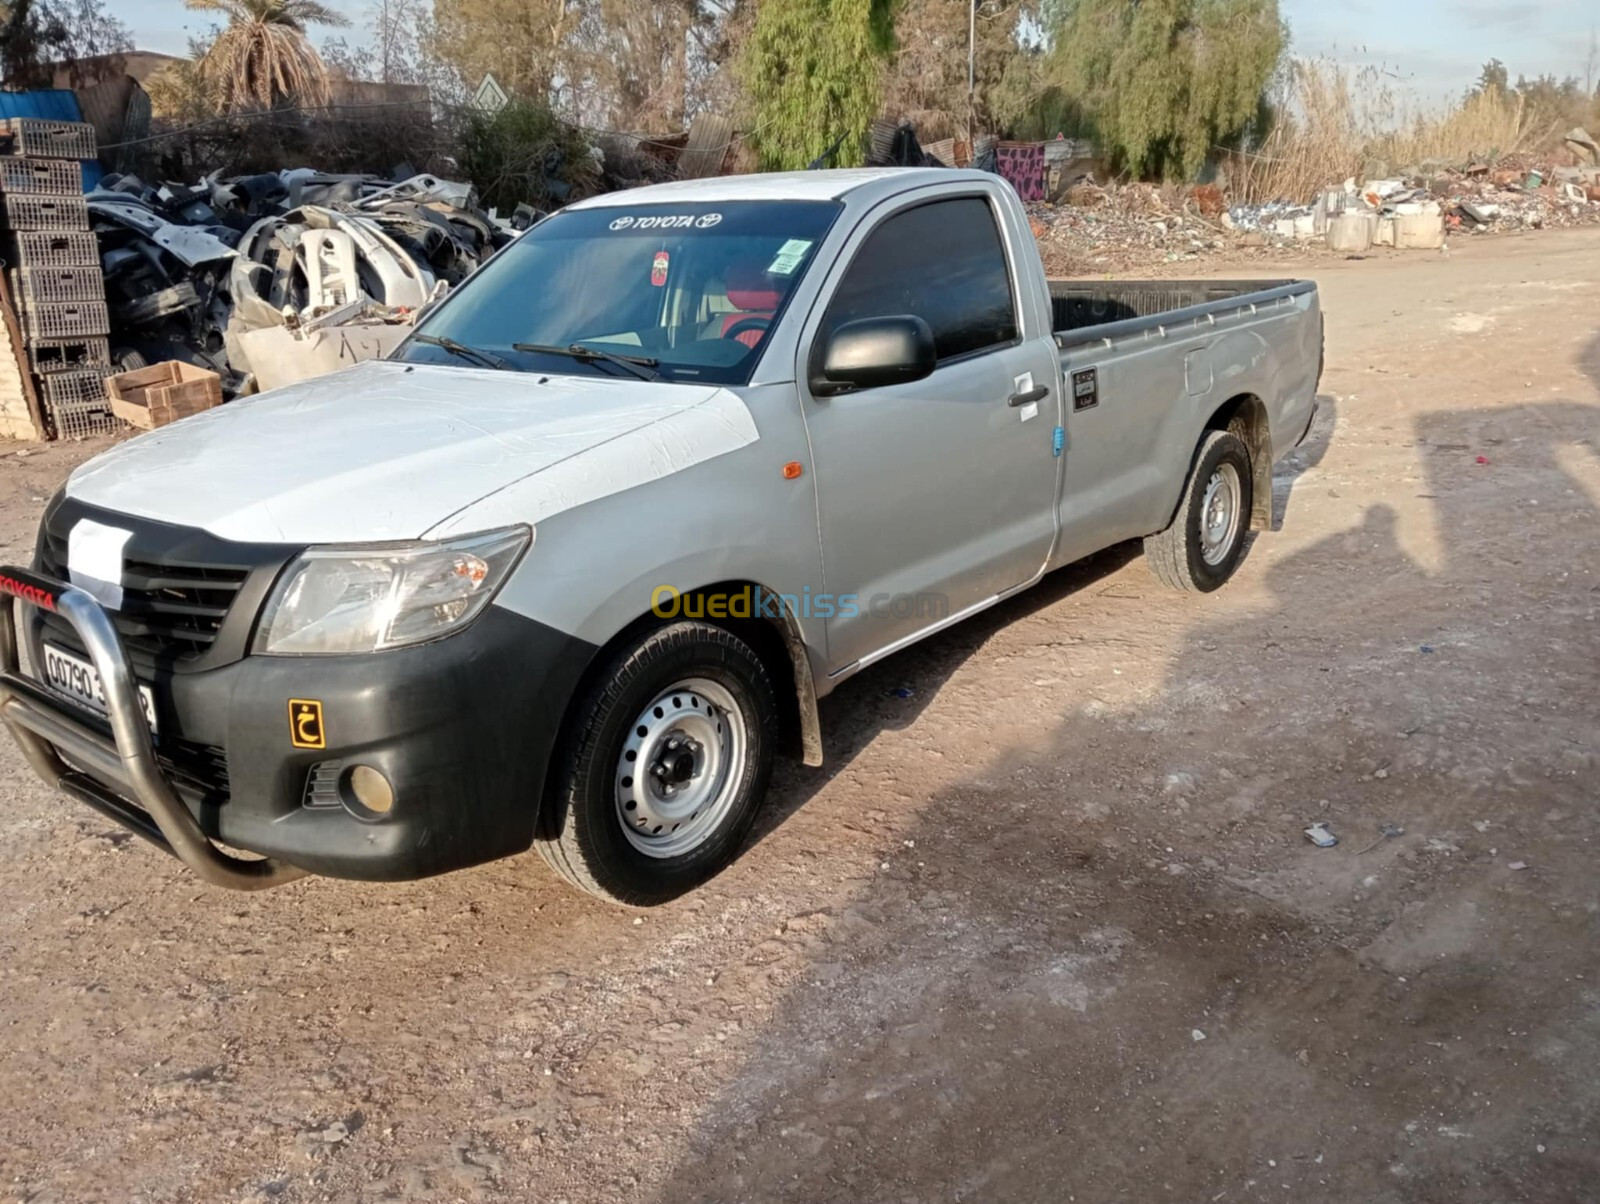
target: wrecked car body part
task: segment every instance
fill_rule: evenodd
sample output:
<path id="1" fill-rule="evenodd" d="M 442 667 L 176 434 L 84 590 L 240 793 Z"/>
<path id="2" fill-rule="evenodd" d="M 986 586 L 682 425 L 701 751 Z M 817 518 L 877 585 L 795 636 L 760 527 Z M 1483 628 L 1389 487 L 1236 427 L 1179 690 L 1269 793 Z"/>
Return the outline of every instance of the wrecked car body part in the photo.
<path id="1" fill-rule="evenodd" d="M 413 260 L 377 223 L 366 217 L 325 209 L 334 227 L 350 236 L 359 255 L 358 269 L 363 288 L 373 300 L 392 307 L 418 307 L 426 301 L 434 283 L 432 274 Z"/>
<path id="2" fill-rule="evenodd" d="M 323 332 L 313 339 L 299 338 L 287 328 L 304 325 L 342 307 L 355 307 L 352 318 L 365 306 L 400 312 L 419 310 L 436 292 L 436 278 L 368 216 L 308 205 L 281 218 L 269 218 L 257 223 L 243 238 L 244 255 L 233 264 L 230 276 L 233 304 L 222 334 L 228 360 L 237 371 L 251 374 L 263 390 L 385 354 L 404 338 L 385 322 L 340 339 Z M 262 338 L 249 337 L 264 332 L 279 332 Z"/>
<path id="3" fill-rule="evenodd" d="M 252 263 L 270 268 L 270 281 L 263 281 L 251 266 L 243 272 L 255 296 L 268 302 L 275 315 L 287 308 L 299 314 L 357 299 L 354 290 L 336 300 L 319 300 L 321 271 L 306 267 L 310 258 L 339 257 L 337 249 L 347 246 L 354 259 L 353 266 L 323 263 L 359 283 L 359 291 L 372 301 L 397 308 L 421 306 L 431 292 L 435 278 L 368 217 L 316 206 L 305 206 L 279 218 L 262 219 L 241 239 L 242 254 Z M 274 322 L 257 308 L 252 325 Z M 312 271 L 317 271 L 318 290 L 311 288 Z M 327 231 L 339 234 L 335 239 L 323 237 Z M 241 282 L 235 272 L 236 290 Z"/>
<path id="4" fill-rule="evenodd" d="M 387 321 L 380 317 L 360 318 L 359 311 L 372 309 L 357 303 L 355 316 L 341 311 L 340 321 L 295 328 L 284 326 L 266 327 L 241 333 L 237 339 L 248 363 L 254 366 L 257 386 L 264 391 L 298 383 L 370 360 L 383 359 L 406 339 L 413 330 L 410 322 Z"/>
<path id="5" fill-rule="evenodd" d="M 177 358 L 218 371 L 227 397 L 283 375 L 250 360 L 275 354 L 261 349 L 269 340 L 240 341 L 250 331 L 293 329 L 342 310 L 364 326 L 391 327 L 396 318 L 416 310 L 472 273 L 516 232 L 480 209 L 472 186 L 408 168 L 395 178 L 329 173 L 303 168 L 228 178 L 212 172 L 193 184 L 148 181 L 132 175 L 110 176 L 88 199 L 111 310 L 113 357 L 117 362 Z M 300 341 L 289 345 L 297 364 L 289 379 L 314 374 L 304 365 L 354 363 L 393 345 L 388 335 L 354 335 L 330 361 L 320 349 L 307 358 Z"/>
<path id="6" fill-rule="evenodd" d="M 97 192 L 89 195 L 88 203 L 91 219 L 99 218 L 123 225 L 141 234 L 172 254 L 189 267 L 233 256 L 237 251 L 207 229 L 173 224 L 163 219 L 146 206 L 122 196 L 108 196 Z"/>
<path id="7" fill-rule="evenodd" d="M 311 205 L 355 204 L 375 184 L 375 177 L 357 174 L 339 175 L 299 169 L 283 173 L 287 185 L 289 206 L 296 208 Z M 376 187 L 382 187 L 388 182 L 381 182 Z"/>
<path id="8" fill-rule="evenodd" d="M 306 280 L 307 308 L 317 311 L 343 306 L 354 300 L 360 286 L 358 276 L 354 241 L 345 230 L 307 230 L 300 241 Z"/>
<path id="9" fill-rule="evenodd" d="M 208 188 L 212 208 L 222 215 L 235 211 L 252 216 L 261 216 L 270 210 L 275 210 L 287 200 L 288 188 L 280 173 L 264 173 L 221 181 L 219 172 L 214 172 L 202 181 Z"/>
<path id="10" fill-rule="evenodd" d="M 237 284 L 252 283 L 255 296 L 268 302 L 274 313 L 315 311 L 355 300 L 358 292 L 375 302 L 397 308 L 420 306 L 433 291 L 434 277 L 368 217 L 319 207 L 305 207 L 280 218 L 263 219 L 245 235 L 242 245 L 248 262 L 233 274 Z M 261 281 L 257 266 L 270 269 L 270 281 Z"/>
<path id="11" fill-rule="evenodd" d="M 476 206 L 473 186 L 469 183 L 446 181 L 432 175 L 422 174 L 371 193 L 356 204 L 360 209 L 378 209 L 393 201 L 421 201 L 436 202 L 454 209 L 468 210 Z"/>
<path id="12" fill-rule="evenodd" d="M 201 304 L 201 299 L 193 281 L 183 281 L 177 284 L 141 298 L 117 305 L 112 312 L 114 318 L 121 323 L 133 326 L 142 325 L 191 308 L 198 308 Z"/>

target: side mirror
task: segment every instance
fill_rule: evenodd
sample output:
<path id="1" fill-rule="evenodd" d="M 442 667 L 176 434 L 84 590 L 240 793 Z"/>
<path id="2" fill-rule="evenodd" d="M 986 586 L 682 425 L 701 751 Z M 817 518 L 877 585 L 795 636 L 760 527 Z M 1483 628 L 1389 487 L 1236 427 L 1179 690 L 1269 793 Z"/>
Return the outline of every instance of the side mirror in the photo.
<path id="1" fill-rule="evenodd" d="M 931 376 L 938 363 L 933 333 L 927 322 L 912 314 L 859 320 L 843 324 L 831 333 L 815 358 L 809 384 L 814 396 L 831 396 L 850 391 L 912 382 Z"/>

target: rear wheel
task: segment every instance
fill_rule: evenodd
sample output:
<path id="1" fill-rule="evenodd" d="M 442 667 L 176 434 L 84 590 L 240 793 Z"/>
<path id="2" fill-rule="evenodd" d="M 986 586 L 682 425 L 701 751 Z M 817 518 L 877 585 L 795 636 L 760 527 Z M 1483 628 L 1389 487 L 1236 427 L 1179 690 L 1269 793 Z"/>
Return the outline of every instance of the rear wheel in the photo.
<path id="1" fill-rule="evenodd" d="M 1253 502 L 1253 481 L 1250 456 L 1245 444 L 1232 432 L 1218 431 L 1209 433 L 1201 445 L 1172 523 L 1164 530 L 1143 540 L 1149 569 L 1163 584 L 1175 589 L 1192 592 L 1211 592 L 1231 578 L 1242 556 Z"/>
<path id="2" fill-rule="evenodd" d="M 708 624 L 685 622 L 658 629 L 618 652 L 577 704 L 576 719 L 563 747 L 554 791 L 542 819 L 539 847 L 548 863 L 575 886 L 626 904 L 647 905 L 665 902 L 698 884 L 731 861 L 752 824 L 770 778 L 777 733 L 777 706 L 771 677 L 755 651 L 731 633 Z"/>

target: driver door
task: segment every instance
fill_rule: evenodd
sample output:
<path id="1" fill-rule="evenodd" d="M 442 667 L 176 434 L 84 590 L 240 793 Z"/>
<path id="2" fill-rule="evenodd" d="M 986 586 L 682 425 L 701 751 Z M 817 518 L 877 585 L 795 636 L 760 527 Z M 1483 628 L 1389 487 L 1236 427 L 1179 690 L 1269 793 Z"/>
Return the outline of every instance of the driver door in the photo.
<path id="1" fill-rule="evenodd" d="M 827 626 L 829 668 L 836 673 L 876 658 L 967 610 L 979 608 L 1041 573 L 1054 539 L 1057 474 L 1053 432 L 1059 421 L 1054 343 L 1022 328 L 1032 317 L 1021 309 L 992 197 L 979 192 L 905 205 L 875 219 L 832 284 L 831 300 L 802 343 L 812 357 L 833 328 L 859 319 L 910 314 L 926 319 L 934 334 L 939 366 L 921 381 L 817 398 L 806 388 L 808 357 L 798 374 L 816 473 L 825 589 L 837 596 Z M 1011 399 L 1043 386 L 1049 390 L 1033 405 L 1014 405 Z"/>

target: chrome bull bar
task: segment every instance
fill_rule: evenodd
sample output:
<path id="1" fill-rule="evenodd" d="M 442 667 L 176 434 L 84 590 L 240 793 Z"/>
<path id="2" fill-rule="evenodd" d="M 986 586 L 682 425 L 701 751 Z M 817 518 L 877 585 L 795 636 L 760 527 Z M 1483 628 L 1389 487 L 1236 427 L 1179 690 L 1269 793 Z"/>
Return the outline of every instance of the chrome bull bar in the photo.
<path id="1" fill-rule="evenodd" d="M 206 882 L 224 888 L 251 891 L 277 886 L 304 876 L 306 871 L 274 859 L 245 859 L 228 854 L 211 841 L 163 773 L 139 699 L 135 674 L 114 624 L 100 604 L 84 590 L 17 567 L 0 567 L 0 713 L 32 768 L 48 783 L 64 790 L 178 858 Z M 14 599 L 55 612 L 67 620 L 81 640 L 99 676 L 107 707 L 111 738 L 44 687 L 22 675 Z"/>

